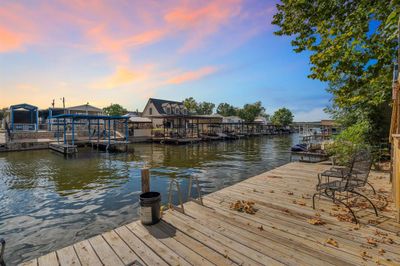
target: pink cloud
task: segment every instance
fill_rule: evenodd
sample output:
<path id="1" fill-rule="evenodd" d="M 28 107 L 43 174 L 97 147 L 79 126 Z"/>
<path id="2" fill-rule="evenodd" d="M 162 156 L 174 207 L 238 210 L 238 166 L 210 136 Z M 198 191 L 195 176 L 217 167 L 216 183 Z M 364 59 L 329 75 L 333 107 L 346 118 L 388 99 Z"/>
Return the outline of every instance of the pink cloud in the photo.
<path id="1" fill-rule="evenodd" d="M 181 52 L 187 52 L 195 49 L 204 44 L 207 38 L 218 32 L 222 27 L 228 25 L 235 16 L 239 15 L 242 7 L 242 0 L 217 0 L 210 2 L 203 6 L 180 6 L 169 11 L 164 17 L 166 22 L 174 26 L 179 30 L 184 30 L 188 33 L 186 42 L 184 44 L 180 49 Z"/>
<path id="2" fill-rule="evenodd" d="M 207 66 L 209 67 L 204 67 L 197 70 L 183 72 L 169 79 L 168 79 L 167 83 L 172 84 L 179 84 L 184 83 L 190 81 L 197 80 L 204 77 L 214 73 L 218 70 L 217 68 L 212 66 Z"/>
<path id="3" fill-rule="evenodd" d="M 0 53 L 2 52 L 17 51 L 22 49 L 27 41 L 24 37 L 19 34 L 15 32 L 10 31 L 6 29 L 0 25 Z"/>
<path id="4" fill-rule="evenodd" d="M 166 33 L 161 30 L 150 30 L 124 37 L 113 36 L 113 34 L 106 30 L 105 26 L 98 26 L 90 29 L 86 32 L 86 36 L 91 44 L 88 48 L 96 52 L 105 53 L 109 55 L 113 59 L 119 63 L 126 63 L 130 62 L 129 50 L 136 47 L 136 48 L 159 41 Z"/>

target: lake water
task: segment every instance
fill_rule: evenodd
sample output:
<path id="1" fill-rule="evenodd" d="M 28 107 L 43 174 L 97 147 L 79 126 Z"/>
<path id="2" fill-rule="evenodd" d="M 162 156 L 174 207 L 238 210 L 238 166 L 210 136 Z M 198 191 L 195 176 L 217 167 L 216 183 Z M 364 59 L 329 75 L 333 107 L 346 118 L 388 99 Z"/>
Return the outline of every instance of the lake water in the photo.
<path id="1" fill-rule="evenodd" d="M 0 153 L 0 238 L 6 239 L 7 243 L 5 255 L 6 263 L 12 265 L 47 253 L 138 219 L 138 201 L 141 188 L 140 177 L 140 169 L 145 166 L 151 167 L 151 189 L 162 193 L 163 203 L 166 203 L 171 178 L 178 178 L 185 200 L 188 189 L 188 176 L 197 176 L 200 181 L 202 193 L 207 194 L 279 166 L 288 162 L 290 157 L 289 148 L 297 142 L 297 134 L 287 136 L 266 136 L 226 142 L 204 142 L 192 145 L 174 146 L 155 144 L 132 144 L 134 152 L 115 154 L 100 152 L 86 148 L 80 149 L 77 157 L 67 159 L 61 155 L 48 150 L 5 153 Z"/>

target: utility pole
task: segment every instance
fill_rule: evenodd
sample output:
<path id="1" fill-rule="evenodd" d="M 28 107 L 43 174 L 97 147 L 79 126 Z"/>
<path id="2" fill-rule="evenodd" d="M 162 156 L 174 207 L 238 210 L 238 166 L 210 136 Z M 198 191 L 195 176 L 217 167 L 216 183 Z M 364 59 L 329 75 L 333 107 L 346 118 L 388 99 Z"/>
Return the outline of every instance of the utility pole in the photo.
<path id="1" fill-rule="evenodd" d="M 64 113 L 65 115 L 65 97 L 63 97 L 59 99 L 62 100 Z"/>

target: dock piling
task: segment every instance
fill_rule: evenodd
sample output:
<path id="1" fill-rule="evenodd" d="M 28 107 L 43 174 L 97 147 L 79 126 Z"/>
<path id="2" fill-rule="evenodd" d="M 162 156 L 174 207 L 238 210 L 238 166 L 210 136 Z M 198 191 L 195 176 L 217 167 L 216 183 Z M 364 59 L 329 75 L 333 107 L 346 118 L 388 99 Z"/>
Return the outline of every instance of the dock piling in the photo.
<path id="1" fill-rule="evenodd" d="M 145 168 L 141 169 L 141 177 L 142 189 L 142 193 L 149 192 L 150 190 L 150 175 L 149 170 L 148 168 Z"/>

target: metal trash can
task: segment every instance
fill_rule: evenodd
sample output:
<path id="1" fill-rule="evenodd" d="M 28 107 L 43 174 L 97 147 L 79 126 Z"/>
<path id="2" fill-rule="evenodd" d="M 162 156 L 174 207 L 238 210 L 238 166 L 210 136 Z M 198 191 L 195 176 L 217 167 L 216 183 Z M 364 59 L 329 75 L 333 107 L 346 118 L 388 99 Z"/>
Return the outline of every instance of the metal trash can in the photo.
<path id="1" fill-rule="evenodd" d="M 152 225 L 158 223 L 160 220 L 160 212 L 161 194 L 158 192 L 145 192 L 140 195 L 140 217 L 142 224 L 147 225 Z"/>

